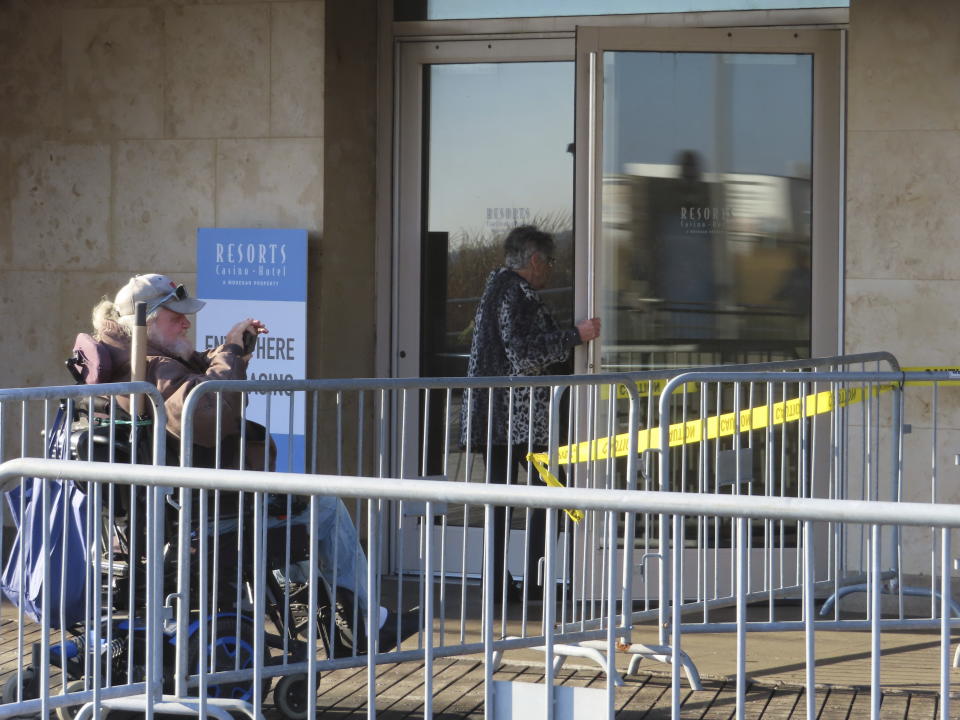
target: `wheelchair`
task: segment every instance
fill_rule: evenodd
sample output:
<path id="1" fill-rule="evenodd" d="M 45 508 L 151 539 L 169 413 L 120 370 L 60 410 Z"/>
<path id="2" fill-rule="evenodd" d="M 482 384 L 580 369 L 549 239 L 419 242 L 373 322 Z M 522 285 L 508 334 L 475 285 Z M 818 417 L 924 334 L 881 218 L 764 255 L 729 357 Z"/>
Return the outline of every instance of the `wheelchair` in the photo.
<path id="1" fill-rule="evenodd" d="M 101 507 L 100 531 L 105 556 L 101 565 L 110 567 L 100 581 L 101 598 L 110 598 L 110 615 L 94 624 L 82 621 L 64 629 L 68 639 L 44 649 L 37 643 L 33 645 L 30 663 L 10 676 L 0 691 L 0 703 L 39 697 L 39 665 L 44 662 L 63 671 L 66 692 L 91 688 L 93 669 L 99 663 L 100 677 L 114 685 L 144 681 L 146 674 L 146 624 L 138 610 L 146 606 L 142 585 L 130 579 L 146 571 L 146 533 L 144 488 L 116 487 L 109 511 Z M 201 532 L 208 534 L 208 546 L 237 547 L 241 526 L 250 528 L 234 565 L 217 557 L 209 557 L 207 565 L 218 576 L 214 589 L 215 604 L 202 620 L 199 615 L 197 562 L 192 562 L 188 664 L 191 674 L 197 672 L 200 656 L 200 625 L 208 625 L 207 670 L 211 671 L 251 669 L 254 665 L 254 620 L 250 613 L 253 582 L 251 562 L 241 562 L 240 555 L 252 559 L 252 525 L 250 512 L 224 516 L 218 526 L 228 528 L 211 538 L 213 531 L 194 522 L 189 532 L 192 558 L 198 557 Z M 306 660 L 312 651 L 307 638 L 308 586 L 295 564 L 308 559 L 300 549 L 309 547 L 309 530 L 303 525 L 273 527 L 266 532 L 264 666 Z M 95 398 L 91 401 L 72 403 L 70 417 L 66 417 L 68 403 L 61 403 L 62 426 L 62 454 L 72 459 L 124 463 L 152 463 L 152 426 L 149 420 L 134 418 L 109 399 Z M 109 353 L 89 335 L 81 334 L 66 365 L 79 385 L 111 382 Z M 317 586 L 317 637 L 329 658 L 352 654 L 332 620 L 336 607 L 324 580 Z M 307 712 L 307 677 L 303 673 L 279 677 L 273 690 L 274 704 L 288 720 L 303 720 Z M 165 513 L 164 596 L 176 587 L 176 546 L 178 514 L 171 509 Z M 165 622 L 161 637 L 164 693 L 172 693 L 177 641 L 175 624 Z M 253 701 L 253 684 L 249 680 L 207 684 L 207 696 Z M 179 443 L 170 435 L 166 464 L 178 464 Z M 78 705 L 57 708 L 59 720 L 74 720 Z M 267 511 L 284 514 L 290 510 L 286 497 L 273 496 L 278 503 Z M 264 679 L 260 697 L 268 696 L 272 680 Z M 302 508 L 303 499 L 291 500 Z M 338 603 L 345 604 L 338 591 Z"/>

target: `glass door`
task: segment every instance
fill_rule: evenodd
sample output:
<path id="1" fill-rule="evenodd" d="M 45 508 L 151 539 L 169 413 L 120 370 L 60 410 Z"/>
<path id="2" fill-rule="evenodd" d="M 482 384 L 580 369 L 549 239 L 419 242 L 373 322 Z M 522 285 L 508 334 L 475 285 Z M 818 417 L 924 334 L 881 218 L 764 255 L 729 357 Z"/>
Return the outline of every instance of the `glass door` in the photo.
<path id="1" fill-rule="evenodd" d="M 562 253 L 548 296 L 561 323 L 599 314 L 604 324 L 600 340 L 575 353 L 575 372 L 609 372 L 834 354 L 838 347 L 840 228 L 841 35 L 832 31 L 624 29 L 580 28 L 575 42 L 567 38 L 402 42 L 398 51 L 394 171 L 395 205 L 392 371 L 395 376 L 455 376 L 465 374 L 474 312 L 487 275 L 502 262 L 502 235 L 515 224 L 536 223 L 556 233 Z M 442 449 L 459 443 L 442 419 L 426 415 L 445 411 L 439 396 L 435 402 L 405 405 L 405 427 L 430 428 L 428 438 L 407 436 L 402 477 L 419 476 L 421 448 L 430 447 L 425 472 L 480 483 L 484 478 L 482 457 L 451 453 L 441 468 Z M 481 546 L 469 533 L 478 523 L 447 517 L 467 529 L 461 541 L 473 550 Z M 395 567 L 415 566 L 415 558 L 394 558 Z M 466 571 L 479 571 L 479 553 Z"/>
<path id="2" fill-rule="evenodd" d="M 585 209 L 577 232 L 588 239 L 582 260 L 592 267 L 588 302 L 603 321 L 603 334 L 591 357 L 592 370 L 605 372 L 766 361 L 834 354 L 838 347 L 839 277 L 839 33 L 826 31 L 587 29 L 578 34 L 578 80 L 585 101 L 578 109 L 578 140 L 591 150 L 578 156 L 578 195 Z"/>
<path id="3" fill-rule="evenodd" d="M 399 63 L 397 188 L 396 281 L 393 366 L 395 376 L 465 376 L 473 315 L 488 273 L 502 264 L 502 240 L 508 230 L 518 224 L 536 224 L 555 233 L 561 253 L 552 286 L 546 294 L 560 320 L 571 320 L 574 275 L 573 222 L 574 48 L 571 39 L 403 43 Z"/>
<path id="4" fill-rule="evenodd" d="M 572 323 L 573 125 L 574 62 L 546 62 L 451 63 L 426 65 L 423 69 L 425 119 L 423 137 L 425 181 L 424 225 L 421 237 L 421 295 L 420 376 L 466 376 L 475 310 L 489 272 L 503 265 L 503 237 L 516 225 L 532 224 L 555 235 L 557 242 L 557 273 L 544 295 L 559 322 Z"/>
<path id="5" fill-rule="evenodd" d="M 839 347 L 840 281 L 840 226 L 841 34 L 833 31 L 581 28 L 577 40 L 577 209 L 578 267 L 589 268 L 579 302 L 602 319 L 603 331 L 590 356 L 588 370 L 604 373 L 793 359 L 836 354 Z M 783 442 L 784 476 L 794 482 L 802 448 Z M 730 529 L 717 519 L 711 528 L 719 557 L 729 558 Z M 701 401 L 709 414 L 711 399 L 692 394 L 675 400 L 677 409 L 685 401 L 697 418 Z M 695 471 L 669 479 L 670 488 L 689 487 Z M 687 548 L 684 567 L 696 567 L 698 549 Z M 650 586 L 635 574 L 634 590 L 650 597 Z M 657 426 L 663 419 L 643 416 L 641 423 Z M 826 454 L 820 451 L 809 462 L 824 463 Z M 696 537 L 697 527 L 689 526 L 686 537 Z M 729 492 L 752 492 L 738 485 Z"/>
<path id="6" fill-rule="evenodd" d="M 394 363 L 397 376 L 456 377 L 466 376 L 475 312 L 488 275 L 503 264 L 503 240 L 512 227 L 532 223 L 556 236 L 558 254 L 552 285 L 542 293 L 559 323 L 572 323 L 575 268 L 573 234 L 574 42 L 569 40 L 549 40 L 405 43 L 401 48 L 399 70 L 398 200 L 396 332 Z M 406 410 L 407 427 L 427 428 L 428 437 L 410 437 L 404 476 L 445 474 L 454 481 L 485 482 L 485 466 L 479 452 L 468 458 L 458 447 L 460 394 L 454 393 L 452 408 L 446 406 L 446 392 L 436 391 L 425 401 Z M 463 506 L 449 508 L 446 519 L 450 539 L 464 543 L 467 574 L 480 574 L 482 556 L 482 508 L 465 514 Z M 522 536 L 509 545 L 518 557 L 510 559 L 513 574 L 522 574 Z M 400 568 L 416 566 L 416 556 L 395 559 Z M 517 513 L 513 533 L 522 533 L 523 513 Z M 416 549 L 416 538 L 410 537 L 403 546 Z M 417 461 L 422 452 L 427 457 L 419 468 Z"/>

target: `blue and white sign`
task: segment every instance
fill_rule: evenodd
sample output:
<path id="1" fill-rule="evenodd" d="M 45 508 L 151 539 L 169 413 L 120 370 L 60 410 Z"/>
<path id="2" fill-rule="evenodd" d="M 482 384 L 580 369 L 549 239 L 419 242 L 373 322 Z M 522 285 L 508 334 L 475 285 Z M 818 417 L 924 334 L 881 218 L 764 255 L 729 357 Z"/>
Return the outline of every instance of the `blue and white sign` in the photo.
<path id="1" fill-rule="evenodd" d="M 260 319 L 269 330 L 269 334 L 261 335 L 248 367 L 248 378 L 252 380 L 305 379 L 306 369 L 307 230 L 199 228 L 197 234 L 197 296 L 208 303 L 197 316 L 196 327 L 197 346 L 205 350 L 219 345 L 230 328 L 246 317 Z M 305 468 L 305 422 L 304 395 L 300 393 L 251 393 L 245 417 L 269 427 L 278 450 L 277 471 L 303 472 Z"/>

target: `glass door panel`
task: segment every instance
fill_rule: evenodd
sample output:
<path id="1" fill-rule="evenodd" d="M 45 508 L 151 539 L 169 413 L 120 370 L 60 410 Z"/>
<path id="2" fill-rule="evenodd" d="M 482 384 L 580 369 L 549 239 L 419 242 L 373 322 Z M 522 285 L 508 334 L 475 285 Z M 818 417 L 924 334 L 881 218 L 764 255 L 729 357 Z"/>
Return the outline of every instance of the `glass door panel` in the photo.
<path id="1" fill-rule="evenodd" d="M 812 107 L 812 56 L 805 54 L 604 51 L 603 56 L 603 119 L 601 221 L 597 247 L 597 296 L 604 329 L 600 352 L 600 371 L 797 358 L 810 356 Z"/>
<path id="2" fill-rule="evenodd" d="M 585 297 L 576 299 L 603 320 L 603 334 L 592 350 L 588 369 L 605 372 L 766 361 L 835 354 L 839 347 L 841 224 L 841 32 L 752 29 L 582 28 L 578 32 L 578 145 L 588 150 L 577 155 L 578 237 L 584 239 L 579 263 L 592 267 Z"/>
<path id="3" fill-rule="evenodd" d="M 582 239 L 579 263 L 590 267 L 586 293 L 576 300 L 602 319 L 603 331 L 590 356 L 589 369 L 598 372 L 632 371 L 790 359 L 833 354 L 838 350 L 841 152 L 840 34 L 827 31 L 583 28 L 578 31 L 577 236 Z M 674 398 L 674 408 L 699 418 L 701 400 L 709 416 L 714 400 L 692 395 Z M 782 450 L 784 477 L 794 477 L 801 450 L 785 440 Z M 689 488 L 697 478 L 695 459 L 690 459 L 684 475 L 670 478 L 671 486 Z M 641 410 L 640 424 L 657 425 L 664 420 Z M 720 525 L 716 545 L 729 545 Z M 675 468 L 680 469 L 680 448 L 674 448 Z M 822 463 L 821 451 L 810 463 Z"/>
<path id="4" fill-rule="evenodd" d="M 398 279 L 395 374 L 446 378 L 466 375 L 475 311 L 489 273 L 503 264 L 503 240 L 516 225 L 533 224 L 554 234 L 559 252 L 551 286 L 542 293 L 559 323 L 572 323 L 574 271 L 573 210 L 574 69 L 572 40 L 414 43 L 403 48 L 400 56 L 399 215 L 396 255 Z M 457 481 L 485 482 L 483 455 L 476 451 L 470 458 L 459 446 L 460 392 L 451 393 L 449 406 L 446 391 L 433 391 L 403 409 L 406 426 L 419 428 L 426 436 L 407 435 L 403 476 L 441 475 Z M 446 571 L 478 575 L 482 565 L 482 508 L 449 507 L 444 517 L 452 543 L 463 542 L 465 568 L 449 559 Z M 512 515 L 513 538 L 508 563 L 514 575 L 522 574 L 523 512 Z M 415 532 L 405 539 L 402 547 L 414 549 L 394 558 L 395 568 L 417 568 Z"/>
<path id="5" fill-rule="evenodd" d="M 553 284 L 544 294 L 561 324 L 572 322 L 572 242 L 573 164 L 572 160 L 574 71 L 572 62 L 437 64 L 425 66 L 424 137 L 427 194 L 423 199 L 426 222 L 422 239 L 421 376 L 465 376 L 475 310 L 489 272 L 502 265 L 504 236 L 515 225 L 533 224 L 556 235 L 558 255 Z"/>
<path id="6" fill-rule="evenodd" d="M 425 229 L 422 239 L 420 376 L 466 376 L 476 308 L 489 273 L 503 264 L 503 240 L 511 228 L 531 223 L 555 235 L 557 246 L 557 270 L 543 296 L 560 322 L 572 322 L 572 243 L 573 163 L 572 159 L 574 62 L 503 63 L 435 64 L 424 67 L 424 139 L 426 176 Z M 469 467 L 470 481 L 484 482 L 486 469 L 479 453 L 470 462 L 458 447 L 459 437 L 443 437 L 444 431 L 459 435 L 458 423 L 449 424 L 444 391 L 433 391 L 429 407 L 422 408 L 432 435 L 426 442 L 428 474 L 442 473 L 445 450 L 447 477 L 464 478 Z M 462 506 L 454 506 L 447 512 L 447 526 L 466 527 L 470 548 L 478 548 L 484 509 L 472 506 L 470 518 L 464 518 Z M 515 513 L 512 532 L 521 534 L 510 546 L 523 548 L 523 513 Z M 473 551 L 467 553 L 467 572 L 479 573 L 481 556 Z M 451 416 L 459 418 L 461 397 L 457 394 Z M 516 560 L 513 570 L 522 575 L 522 559 Z"/>

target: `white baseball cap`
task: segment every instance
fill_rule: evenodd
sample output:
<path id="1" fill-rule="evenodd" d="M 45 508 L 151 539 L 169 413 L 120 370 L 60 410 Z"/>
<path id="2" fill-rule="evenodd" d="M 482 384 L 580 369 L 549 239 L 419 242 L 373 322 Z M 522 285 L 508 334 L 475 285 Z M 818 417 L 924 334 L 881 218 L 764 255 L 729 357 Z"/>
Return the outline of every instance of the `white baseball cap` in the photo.
<path id="1" fill-rule="evenodd" d="M 114 301 L 118 315 L 122 317 L 135 315 L 136 302 L 147 302 L 147 315 L 161 306 L 182 314 L 194 314 L 204 307 L 205 302 L 188 296 L 185 286 L 173 282 L 169 277 L 158 274 L 145 274 L 133 277 L 117 294 Z"/>

